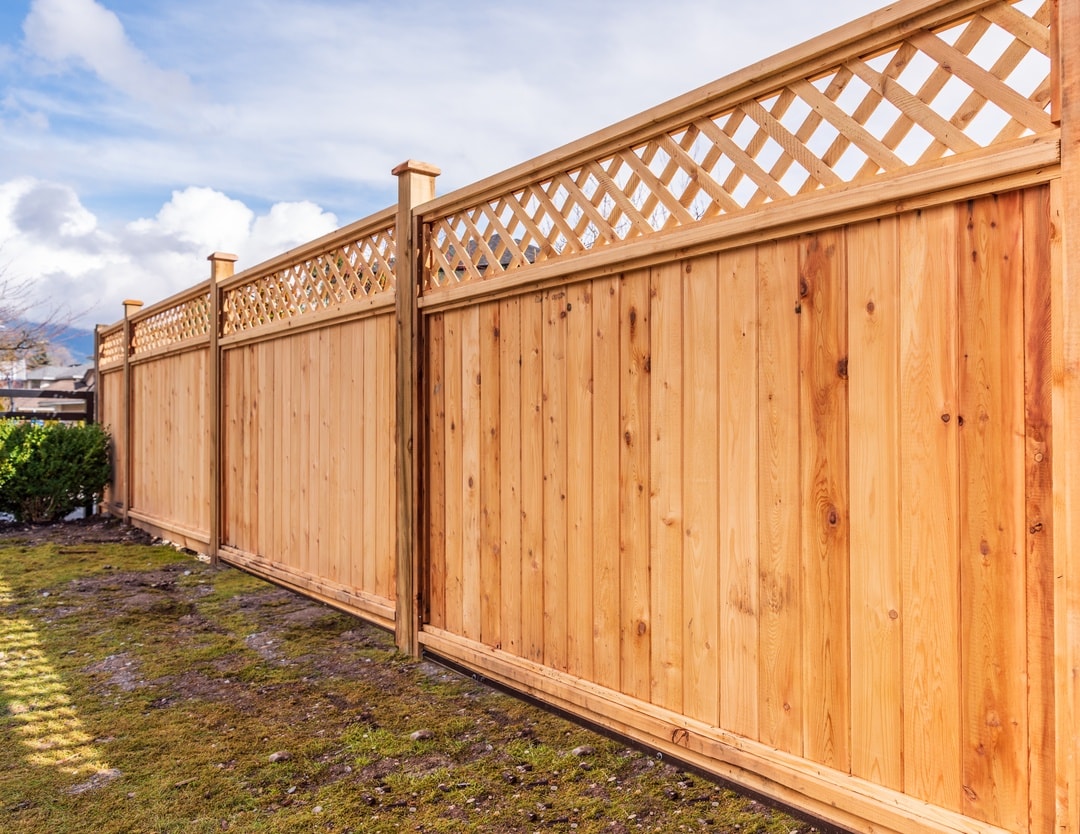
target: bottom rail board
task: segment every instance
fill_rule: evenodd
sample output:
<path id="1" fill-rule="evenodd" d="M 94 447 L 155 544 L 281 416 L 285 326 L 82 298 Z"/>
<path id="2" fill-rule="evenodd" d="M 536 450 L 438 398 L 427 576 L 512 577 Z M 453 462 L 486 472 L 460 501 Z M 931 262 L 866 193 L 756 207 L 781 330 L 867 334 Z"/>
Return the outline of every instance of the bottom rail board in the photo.
<path id="1" fill-rule="evenodd" d="M 161 539 L 188 549 L 202 555 L 207 555 L 209 550 L 209 532 L 186 528 L 169 521 L 131 508 L 127 513 L 131 524 Z M 122 515 L 122 506 L 116 513 Z"/>
<path id="2" fill-rule="evenodd" d="M 601 727 L 644 744 L 674 758 L 835 825 L 866 834 L 1006 834 L 1006 830 L 927 803 L 889 789 L 698 722 L 603 687 L 427 625 L 419 636 L 424 649 L 499 683 Z"/>
<path id="3" fill-rule="evenodd" d="M 218 556 L 224 562 L 336 608 L 359 617 L 387 630 L 393 630 L 395 626 L 395 609 L 392 601 L 371 595 L 357 589 L 348 588 L 315 576 L 301 573 L 258 556 L 223 545 L 219 550 Z"/>

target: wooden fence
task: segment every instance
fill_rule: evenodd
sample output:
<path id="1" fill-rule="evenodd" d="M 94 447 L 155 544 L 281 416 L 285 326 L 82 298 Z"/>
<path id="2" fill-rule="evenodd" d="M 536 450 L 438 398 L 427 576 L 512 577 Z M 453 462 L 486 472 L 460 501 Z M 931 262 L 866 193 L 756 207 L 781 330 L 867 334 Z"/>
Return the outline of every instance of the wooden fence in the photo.
<path id="1" fill-rule="evenodd" d="M 434 199 L 435 168 L 412 162 L 399 166 L 399 205 L 234 277 L 229 256 L 212 255 L 212 279 L 99 332 L 101 421 L 113 426 L 116 468 L 108 506 L 137 524 L 394 629 L 403 650 L 429 652 L 839 825 L 866 832 L 1080 832 L 1076 739 L 1080 714 L 1080 309 L 1072 285 L 1080 279 L 1080 121 L 1080 3 L 905 0 L 774 58 L 485 181 Z"/>

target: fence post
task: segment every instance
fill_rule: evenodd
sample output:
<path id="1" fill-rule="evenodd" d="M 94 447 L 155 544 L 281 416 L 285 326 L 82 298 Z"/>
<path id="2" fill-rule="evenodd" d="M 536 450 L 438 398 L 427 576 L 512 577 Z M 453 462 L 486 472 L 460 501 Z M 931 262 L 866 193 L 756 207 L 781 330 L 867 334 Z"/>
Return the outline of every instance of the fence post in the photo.
<path id="1" fill-rule="evenodd" d="M 396 642 L 400 651 L 419 656 L 420 596 L 420 561 L 417 531 L 419 524 L 419 492 L 417 399 L 420 395 L 419 339 L 420 335 L 418 304 L 422 276 L 420 236 L 414 212 L 415 207 L 432 199 L 435 193 L 435 179 L 441 172 L 434 165 L 407 159 L 391 171 L 398 179 L 398 199 L 395 231 L 396 243 L 395 275 L 396 279 L 397 372 L 396 414 L 398 486 L 396 555 L 397 575 L 396 600 Z"/>
<path id="2" fill-rule="evenodd" d="M 1080 41 L 1080 5 L 1073 0 L 1057 2 L 1052 27 L 1057 48 L 1053 68 L 1060 102 L 1057 113 L 1061 128 L 1061 179 L 1051 185 L 1052 221 L 1060 236 L 1060 249 L 1053 254 L 1054 295 L 1052 299 L 1053 424 L 1054 544 L 1055 717 L 1057 810 L 1055 833 L 1080 834 L 1080 754 L 1074 741 L 1080 728 L 1080 558 L 1080 545 Z"/>
<path id="3" fill-rule="evenodd" d="M 133 329 L 131 318 L 143 305 L 143 301 L 129 299 L 123 301 L 124 315 L 124 324 L 123 328 L 124 344 L 123 383 L 124 388 L 122 405 L 123 413 L 123 431 L 125 455 L 124 460 L 124 483 L 122 520 L 125 524 L 129 523 L 129 511 L 131 506 L 133 491 L 132 481 L 133 473 L 133 451 L 132 400 L 133 396 L 131 374 L 131 359 L 133 348 Z"/>
<path id="4" fill-rule="evenodd" d="M 221 507 L 221 422 L 222 418 L 220 337 L 222 333 L 221 302 L 220 282 L 232 277 L 237 255 L 221 252 L 214 252 L 207 258 L 211 265 L 210 284 L 208 380 L 209 458 L 209 514 L 208 555 L 213 566 L 217 566 L 220 541 Z"/>

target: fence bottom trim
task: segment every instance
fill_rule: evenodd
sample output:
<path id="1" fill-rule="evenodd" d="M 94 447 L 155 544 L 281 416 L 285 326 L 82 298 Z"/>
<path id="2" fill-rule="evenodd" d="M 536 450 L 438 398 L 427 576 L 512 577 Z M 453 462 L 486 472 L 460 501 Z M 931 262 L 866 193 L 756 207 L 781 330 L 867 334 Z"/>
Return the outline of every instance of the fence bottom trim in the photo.
<path id="1" fill-rule="evenodd" d="M 209 532 L 184 527 L 175 523 L 135 509 L 128 509 L 129 520 L 133 525 L 157 537 L 179 545 L 202 555 L 207 555 L 209 550 Z M 117 510 L 109 509 L 122 515 L 122 506 Z"/>
<path id="2" fill-rule="evenodd" d="M 688 718 L 579 678 L 427 625 L 419 635 L 420 644 L 427 651 L 468 668 L 500 684 L 540 700 L 591 723 L 627 737 L 726 780 L 831 823 L 865 834 L 1006 834 L 1005 830 L 867 781 Z"/>
<path id="3" fill-rule="evenodd" d="M 302 572 L 236 548 L 224 545 L 219 548 L 218 556 L 221 560 L 238 568 L 361 618 L 387 630 L 394 630 L 396 617 L 393 601 Z"/>

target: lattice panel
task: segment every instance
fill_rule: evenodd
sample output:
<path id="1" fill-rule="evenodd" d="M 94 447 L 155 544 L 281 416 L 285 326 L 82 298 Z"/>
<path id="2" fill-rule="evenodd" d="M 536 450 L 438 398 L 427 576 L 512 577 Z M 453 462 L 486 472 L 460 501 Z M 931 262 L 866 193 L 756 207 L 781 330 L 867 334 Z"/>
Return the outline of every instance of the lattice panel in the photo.
<path id="1" fill-rule="evenodd" d="M 210 328 L 210 292 L 208 291 L 136 322 L 133 326 L 132 345 L 132 355 L 139 355 L 155 349 L 170 346 L 190 339 L 208 335 Z"/>
<path id="2" fill-rule="evenodd" d="M 377 231 L 313 257 L 309 257 L 261 276 L 227 291 L 223 303 L 224 334 L 247 331 L 279 321 L 370 298 L 393 289 L 395 281 L 394 270 L 395 240 L 393 226 Z"/>
<path id="3" fill-rule="evenodd" d="M 99 342 L 99 364 L 104 366 L 123 360 L 125 351 L 123 326 L 104 334 Z"/>
<path id="4" fill-rule="evenodd" d="M 812 192 L 861 181 L 1053 129 L 1048 110 L 1050 95 L 1050 1 L 998 2 L 959 24 L 922 31 L 884 50 L 813 72 L 778 89 L 621 150 L 432 221 L 428 229 L 430 248 L 425 270 L 425 290 L 496 276 L 540 262 L 726 215 L 733 215 Z"/>

